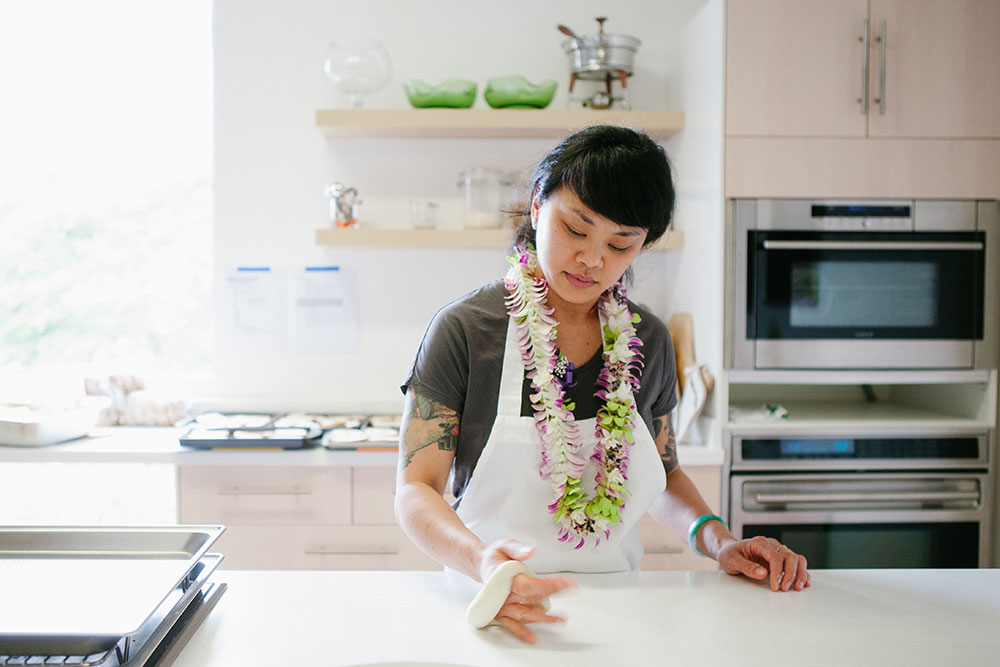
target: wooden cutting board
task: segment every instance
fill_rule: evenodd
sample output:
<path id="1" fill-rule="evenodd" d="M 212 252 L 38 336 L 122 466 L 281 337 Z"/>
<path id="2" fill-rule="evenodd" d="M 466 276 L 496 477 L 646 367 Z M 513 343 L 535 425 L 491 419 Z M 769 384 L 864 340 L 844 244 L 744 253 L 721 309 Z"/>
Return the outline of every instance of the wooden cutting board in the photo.
<path id="1" fill-rule="evenodd" d="M 674 348 L 677 378 L 678 376 L 679 393 L 683 395 L 684 387 L 684 369 L 695 363 L 693 331 L 693 321 L 690 313 L 676 313 L 670 317 L 667 324 Z"/>

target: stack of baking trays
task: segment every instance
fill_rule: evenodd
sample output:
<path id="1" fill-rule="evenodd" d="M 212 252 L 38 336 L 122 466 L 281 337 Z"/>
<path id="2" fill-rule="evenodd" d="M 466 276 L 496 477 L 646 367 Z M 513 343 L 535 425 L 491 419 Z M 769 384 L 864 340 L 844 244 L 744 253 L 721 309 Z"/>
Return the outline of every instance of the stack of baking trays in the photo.
<path id="1" fill-rule="evenodd" d="M 223 557 L 207 551 L 225 529 L 221 526 L 167 526 L 161 527 L 0 527 L 0 665 L 75 665 L 109 667 L 154 665 L 160 667 L 171 664 L 227 588 L 225 583 L 209 581 Z"/>
<path id="2" fill-rule="evenodd" d="M 187 425 L 187 429 L 180 437 L 180 445 L 202 449 L 250 448 L 297 449 L 321 445 L 331 449 L 365 449 L 390 445 L 394 448 L 398 442 L 400 419 L 399 415 L 334 415 L 295 413 L 281 414 L 226 414 L 211 411 L 194 417 Z"/>

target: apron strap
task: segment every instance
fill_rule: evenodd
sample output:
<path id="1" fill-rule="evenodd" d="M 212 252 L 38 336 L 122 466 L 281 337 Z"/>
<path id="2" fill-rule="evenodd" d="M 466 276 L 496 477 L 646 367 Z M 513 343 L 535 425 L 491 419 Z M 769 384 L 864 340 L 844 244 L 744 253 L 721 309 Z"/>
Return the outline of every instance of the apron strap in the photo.
<path id="1" fill-rule="evenodd" d="M 517 328 L 513 318 L 508 317 L 508 324 L 505 342 L 500 388 L 498 398 L 497 414 L 503 416 L 520 417 L 524 376 L 524 368 L 521 358 L 521 353 L 517 343 Z"/>

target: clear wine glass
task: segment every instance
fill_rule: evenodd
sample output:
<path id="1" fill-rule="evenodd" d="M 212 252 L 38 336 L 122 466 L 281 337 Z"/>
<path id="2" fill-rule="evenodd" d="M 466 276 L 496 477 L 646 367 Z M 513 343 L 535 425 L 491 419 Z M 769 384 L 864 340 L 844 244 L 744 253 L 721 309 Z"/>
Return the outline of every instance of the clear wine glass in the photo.
<path id="1" fill-rule="evenodd" d="M 340 91 L 348 96 L 349 104 L 352 108 L 362 107 L 364 96 L 382 88 L 389 83 L 392 73 L 391 61 L 387 50 L 380 40 L 373 38 L 357 38 L 334 41 L 328 50 L 324 64 L 324 71 L 326 75 Z"/>

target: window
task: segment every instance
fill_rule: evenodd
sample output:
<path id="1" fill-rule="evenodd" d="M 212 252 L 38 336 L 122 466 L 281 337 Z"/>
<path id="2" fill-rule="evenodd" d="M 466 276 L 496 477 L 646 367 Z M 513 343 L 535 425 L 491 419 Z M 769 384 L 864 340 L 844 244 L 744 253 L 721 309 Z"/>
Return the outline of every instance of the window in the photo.
<path id="1" fill-rule="evenodd" d="M 213 341 L 210 310 L 212 275 L 212 65 L 210 0 L 94 0 L 8 3 L 0 12 L 0 82 L 3 92 L 0 119 L 0 380 L 6 386 L 32 380 L 82 381 L 85 376 L 124 373 L 154 378 L 210 376 Z"/>

